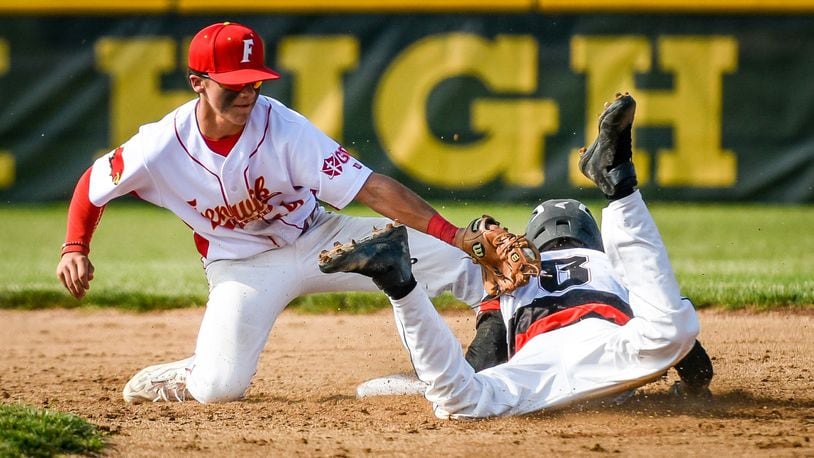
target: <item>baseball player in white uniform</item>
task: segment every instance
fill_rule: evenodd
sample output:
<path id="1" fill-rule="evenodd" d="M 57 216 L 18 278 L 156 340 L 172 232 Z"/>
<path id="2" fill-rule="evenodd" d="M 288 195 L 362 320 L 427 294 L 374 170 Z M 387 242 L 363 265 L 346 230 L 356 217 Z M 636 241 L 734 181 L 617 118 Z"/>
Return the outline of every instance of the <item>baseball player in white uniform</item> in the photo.
<path id="1" fill-rule="evenodd" d="M 79 180 L 69 208 L 67 232 L 56 274 L 71 294 L 82 299 L 93 278 L 94 268 L 88 257 L 91 238 L 106 203 L 128 193 L 173 212 L 193 230 L 195 244 L 202 258 L 210 293 L 192 358 L 151 366 L 139 372 L 125 386 L 123 396 L 127 402 L 194 399 L 203 403 L 241 399 L 250 383 L 263 348 L 276 318 L 291 300 L 304 294 L 333 291 L 379 291 L 369 279 L 353 274 L 325 275 L 317 267 L 317 255 L 334 240 L 357 239 L 395 219 L 411 228 L 409 236 L 416 263 L 414 271 L 422 290 L 431 296 L 447 291 L 466 303 L 478 304 L 484 291 L 480 268 L 452 244 L 458 230 L 420 197 L 392 179 L 373 172 L 302 116 L 274 99 L 259 94 L 261 83 L 280 76 L 265 65 L 263 43 L 258 33 L 241 24 L 225 22 L 203 28 L 191 41 L 189 52 L 189 82 L 198 97 L 172 111 L 159 121 L 142 126 L 130 140 L 96 161 Z M 327 212 L 319 201 L 340 209 L 355 199 L 387 218 L 358 218 Z"/>
<path id="2" fill-rule="evenodd" d="M 355 272 L 372 277 L 389 297 L 394 311 L 396 324 L 418 378 L 426 384 L 425 395 L 439 418 L 465 418 L 515 415 L 559 407 L 579 401 L 619 394 L 658 378 L 692 350 L 700 326 L 693 305 L 681 296 L 662 239 L 638 189 L 631 157 L 631 132 L 636 102 L 628 95 L 620 96 L 602 113 L 598 139 L 581 155 L 580 168 L 610 200 L 603 212 L 601 235 L 576 237 L 576 243 L 560 244 L 556 234 L 544 235 L 554 242 L 541 251 L 542 275 L 519 288 L 496 299 L 506 327 L 510 358 L 504 363 L 476 372 L 465 359 L 461 346 L 422 290 L 408 287 L 417 283 L 410 275 L 410 251 L 403 226 L 336 253 L 332 259 L 321 259 L 320 268 L 326 272 Z M 576 205 L 572 210 L 592 218 L 577 201 L 560 201 L 561 206 Z M 395 266 L 400 276 L 381 268 L 382 264 Z M 534 217 L 546 218 L 544 205 L 539 207 Z M 601 239 L 605 245 L 592 243 L 590 239 Z M 555 229 L 562 221 L 557 221 L 549 228 Z"/>

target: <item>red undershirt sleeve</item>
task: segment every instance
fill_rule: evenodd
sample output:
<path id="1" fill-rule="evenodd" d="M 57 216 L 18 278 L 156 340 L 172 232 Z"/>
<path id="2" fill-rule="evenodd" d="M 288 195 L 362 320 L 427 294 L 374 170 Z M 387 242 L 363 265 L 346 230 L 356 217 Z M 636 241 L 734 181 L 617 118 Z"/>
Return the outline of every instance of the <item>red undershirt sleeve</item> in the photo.
<path id="1" fill-rule="evenodd" d="M 82 176 L 78 182 L 71 200 L 68 212 L 67 227 L 65 242 L 62 246 L 61 255 L 71 252 L 80 252 L 88 256 L 90 249 L 90 244 L 92 236 L 101 218 L 105 206 L 99 207 L 92 204 L 89 199 L 89 190 L 91 169 L 89 168 Z"/>

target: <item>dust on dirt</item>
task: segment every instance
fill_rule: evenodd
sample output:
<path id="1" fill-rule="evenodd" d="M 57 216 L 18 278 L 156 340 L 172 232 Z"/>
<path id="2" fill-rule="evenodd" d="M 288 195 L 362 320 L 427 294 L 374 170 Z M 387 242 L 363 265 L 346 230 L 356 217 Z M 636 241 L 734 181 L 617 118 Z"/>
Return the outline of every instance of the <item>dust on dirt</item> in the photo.
<path id="1" fill-rule="evenodd" d="M 129 377 L 146 365 L 184 358 L 192 352 L 203 309 L 141 314 L 104 310 L 0 311 L 0 403 L 21 403 L 78 414 L 108 431 L 110 456 L 473 456 L 515 456 L 620 454 L 626 456 L 814 456 L 814 308 L 806 312 L 761 314 L 702 311 L 700 338 L 716 365 L 712 400 L 677 400 L 668 395 L 670 385 L 677 379 L 675 372 L 641 389 L 621 407 L 596 403 L 520 417 L 469 421 L 444 421 L 434 418 L 429 403 L 420 396 L 355 398 L 355 387 L 360 382 L 383 375 L 410 372 L 410 365 L 388 311 L 369 315 L 304 315 L 285 311 L 273 329 L 252 384 L 244 401 L 204 406 L 193 402 L 125 405 L 120 392 Z M 474 334 L 474 317 L 468 312 L 445 313 L 444 318 L 462 342 L 469 342 Z"/>

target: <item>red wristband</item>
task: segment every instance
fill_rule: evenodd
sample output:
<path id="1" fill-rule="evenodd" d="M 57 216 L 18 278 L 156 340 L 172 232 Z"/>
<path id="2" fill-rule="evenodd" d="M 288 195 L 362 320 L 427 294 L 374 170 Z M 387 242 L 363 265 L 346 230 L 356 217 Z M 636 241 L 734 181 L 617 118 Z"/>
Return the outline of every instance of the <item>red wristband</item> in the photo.
<path id="1" fill-rule="evenodd" d="M 70 241 L 72 242 L 67 242 L 62 245 L 61 256 L 67 253 L 72 252 L 80 252 L 88 256 L 90 249 L 89 245 L 83 242 L 79 241 Z"/>
<path id="2" fill-rule="evenodd" d="M 458 227 L 450 223 L 439 214 L 436 213 L 430 220 L 427 229 L 427 233 L 451 245 L 454 245 L 455 236 L 458 230 Z"/>

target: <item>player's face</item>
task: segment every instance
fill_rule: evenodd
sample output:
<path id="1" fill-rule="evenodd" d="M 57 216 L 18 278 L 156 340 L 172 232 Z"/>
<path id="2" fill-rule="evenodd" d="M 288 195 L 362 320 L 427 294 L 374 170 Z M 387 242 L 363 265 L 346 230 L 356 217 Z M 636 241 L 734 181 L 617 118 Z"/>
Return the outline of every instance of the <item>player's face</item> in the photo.
<path id="1" fill-rule="evenodd" d="M 255 89 L 253 85 L 246 85 L 239 91 L 235 91 L 219 85 L 211 80 L 210 89 L 211 96 L 210 101 L 216 111 L 225 119 L 237 125 L 245 125 L 248 120 L 250 113 L 256 102 L 259 95 L 259 88 Z"/>
<path id="2" fill-rule="evenodd" d="M 216 117 L 236 126 L 242 126 L 246 124 L 259 95 L 259 83 L 248 84 L 240 88 L 232 86 L 223 86 L 208 78 L 199 78 L 197 84 L 204 103 L 208 105 L 207 109 Z M 197 86 L 193 82 L 193 87 Z"/>

